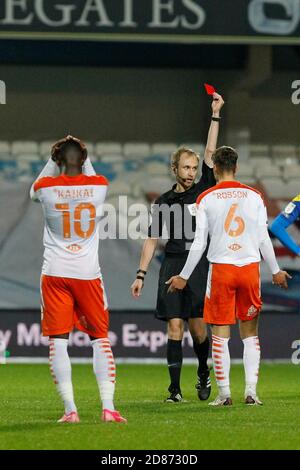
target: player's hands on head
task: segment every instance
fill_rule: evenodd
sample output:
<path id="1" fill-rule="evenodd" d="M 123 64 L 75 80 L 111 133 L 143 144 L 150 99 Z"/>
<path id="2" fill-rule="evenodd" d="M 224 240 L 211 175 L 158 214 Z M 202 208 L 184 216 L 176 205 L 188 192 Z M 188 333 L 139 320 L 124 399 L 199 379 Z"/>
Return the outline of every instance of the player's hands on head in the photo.
<path id="1" fill-rule="evenodd" d="M 218 114 L 223 106 L 224 105 L 224 101 L 221 95 L 215 92 L 213 95 L 212 108 L 213 115 L 214 114 Z"/>
<path id="2" fill-rule="evenodd" d="M 170 293 L 172 293 L 176 291 L 177 290 L 181 290 L 185 288 L 187 283 L 187 280 L 183 279 L 178 274 L 177 276 L 173 276 L 165 283 L 170 286 L 169 287 L 167 292 Z"/>
<path id="3" fill-rule="evenodd" d="M 138 298 L 141 294 L 141 293 L 144 283 L 141 279 L 135 279 L 135 280 L 131 286 L 131 293 L 133 297 Z"/>
<path id="4" fill-rule="evenodd" d="M 286 271 L 279 271 L 279 272 L 273 275 L 273 284 L 278 286 L 281 288 L 287 289 L 288 287 L 288 279 L 292 279 L 292 275 L 291 277 Z"/>
<path id="5" fill-rule="evenodd" d="M 61 139 L 54 144 L 51 149 L 51 157 L 54 162 L 59 166 L 61 165 L 60 152 L 60 147 L 66 142 L 66 138 L 62 138 L 64 139 Z"/>
<path id="6" fill-rule="evenodd" d="M 61 139 L 54 144 L 51 149 L 51 157 L 54 162 L 59 166 L 63 165 L 62 164 L 61 156 L 60 151 L 62 145 L 68 142 L 74 142 L 78 144 L 81 150 L 83 158 L 83 162 L 86 160 L 87 156 L 87 149 L 83 141 L 71 135 L 67 135 L 67 136 Z"/>

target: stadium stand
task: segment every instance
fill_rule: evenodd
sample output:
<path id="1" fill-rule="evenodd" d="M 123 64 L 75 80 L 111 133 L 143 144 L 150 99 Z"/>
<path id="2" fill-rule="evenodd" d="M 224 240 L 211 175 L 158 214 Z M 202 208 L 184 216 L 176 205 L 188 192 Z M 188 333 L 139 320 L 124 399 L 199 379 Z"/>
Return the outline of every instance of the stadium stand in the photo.
<path id="1" fill-rule="evenodd" d="M 39 306 L 39 277 L 42 254 L 42 214 L 28 198 L 29 189 L 32 182 L 40 172 L 49 156 L 52 141 L 35 142 L 31 141 L 0 142 L 0 194 L 4 217 L 0 221 L 0 264 L 5 267 L 0 278 L 0 307 L 32 308 Z M 107 204 L 111 204 L 116 209 L 117 229 L 123 233 L 131 230 L 130 225 L 134 220 L 135 216 L 127 212 L 131 204 L 143 204 L 147 211 L 154 200 L 162 193 L 170 189 L 174 182 L 170 169 L 170 155 L 181 143 L 157 143 L 151 144 L 144 142 L 87 142 L 89 155 L 97 172 L 107 177 L 110 182 Z M 239 179 L 246 184 L 254 186 L 264 193 L 270 220 L 277 215 L 287 202 L 299 193 L 300 161 L 300 153 L 294 145 L 278 145 L 250 144 L 249 149 L 250 158 L 239 163 Z M 140 248 L 142 240 L 104 240 L 100 249 L 101 264 L 105 275 L 111 308 L 136 308 L 135 300 L 130 297 L 128 287 L 134 272 L 132 267 L 138 264 Z M 143 294 L 144 307 L 150 309 L 154 307 L 160 252 L 158 252 L 157 259 L 151 266 L 147 279 L 147 288 Z M 196 150 L 203 156 L 204 144 L 200 142 L 191 142 L 183 144 Z M 147 235 L 148 213 L 141 215 L 141 234 Z M 300 240 L 300 233 L 297 226 L 292 228 L 293 236 Z M 285 256 L 284 261 L 289 261 L 288 253 L 280 248 L 280 255 Z M 14 255 L 18 252 L 18 273 L 16 273 Z M 117 298 L 109 295 L 117 289 L 121 295 Z M 120 203 L 120 196 L 127 196 L 127 203 Z M 279 243 L 275 241 L 275 247 L 279 249 Z"/>

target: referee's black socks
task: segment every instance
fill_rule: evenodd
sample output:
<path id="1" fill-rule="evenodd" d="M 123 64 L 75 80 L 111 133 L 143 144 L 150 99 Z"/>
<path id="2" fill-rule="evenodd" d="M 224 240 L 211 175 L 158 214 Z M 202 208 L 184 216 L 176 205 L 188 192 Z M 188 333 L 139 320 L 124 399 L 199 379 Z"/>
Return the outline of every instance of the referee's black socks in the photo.
<path id="1" fill-rule="evenodd" d="M 204 342 L 200 343 L 196 340 L 193 337 L 193 348 L 196 355 L 199 363 L 198 368 L 198 377 L 202 373 L 206 372 L 208 368 L 207 361 L 208 361 L 209 349 L 209 340 L 207 336 Z"/>
<path id="2" fill-rule="evenodd" d="M 170 378 L 171 384 L 169 388 L 170 393 L 172 390 L 180 391 L 180 379 L 182 363 L 182 340 L 176 340 L 168 339 L 167 348 L 167 359 Z"/>

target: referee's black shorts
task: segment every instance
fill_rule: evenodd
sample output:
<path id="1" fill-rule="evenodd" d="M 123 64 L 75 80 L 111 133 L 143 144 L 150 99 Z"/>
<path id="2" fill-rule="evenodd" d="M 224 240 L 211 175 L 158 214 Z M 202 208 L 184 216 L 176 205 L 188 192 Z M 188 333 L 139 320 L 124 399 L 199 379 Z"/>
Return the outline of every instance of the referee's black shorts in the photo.
<path id="1" fill-rule="evenodd" d="M 172 276 L 177 275 L 181 272 L 187 258 L 187 254 L 171 254 L 167 253 L 161 267 L 159 275 L 157 302 L 155 318 L 162 320 L 167 321 L 173 318 L 179 318 L 185 320 L 192 318 L 203 318 L 204 301 L 205 297 L 208 271 L 209 264 L 207 260 L 206 251 L 188 281 L 187 285 L 183 290 L 172 293 L 167 293 L 169 286 L 164 283 Z"/>

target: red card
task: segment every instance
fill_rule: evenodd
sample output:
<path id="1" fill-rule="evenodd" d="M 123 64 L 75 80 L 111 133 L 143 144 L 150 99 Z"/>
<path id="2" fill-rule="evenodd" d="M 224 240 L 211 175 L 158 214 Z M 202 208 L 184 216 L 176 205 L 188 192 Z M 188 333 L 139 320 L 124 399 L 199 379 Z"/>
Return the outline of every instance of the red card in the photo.
<path id="1" fill-rule="evenodd" d="M 213 95 L 216 91 L 214 87 L 213 86 L 206 83 L 204 84 L 207 94 L 209 95 Z"/>

